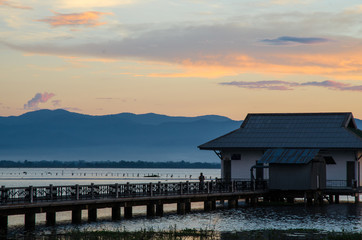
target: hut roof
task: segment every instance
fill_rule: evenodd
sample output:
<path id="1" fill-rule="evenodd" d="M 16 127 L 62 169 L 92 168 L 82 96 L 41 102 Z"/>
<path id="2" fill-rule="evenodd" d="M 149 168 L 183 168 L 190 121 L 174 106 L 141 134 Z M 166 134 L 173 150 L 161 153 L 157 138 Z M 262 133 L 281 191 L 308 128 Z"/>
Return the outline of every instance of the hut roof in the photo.
<path id="1" fill-rule="evenodd" d="M 352 113 L 348 112 L 342 113 L 297 113 L 275 114 L 248 114 L 240 128 L 220 137 L 199 146 L 200 149 L 209 150 L 217 150 L 238 148 L 251 149 L 288 148 L 339 149 L 362 149 L 362 132 L 358 130 L 354 121 Z"/>

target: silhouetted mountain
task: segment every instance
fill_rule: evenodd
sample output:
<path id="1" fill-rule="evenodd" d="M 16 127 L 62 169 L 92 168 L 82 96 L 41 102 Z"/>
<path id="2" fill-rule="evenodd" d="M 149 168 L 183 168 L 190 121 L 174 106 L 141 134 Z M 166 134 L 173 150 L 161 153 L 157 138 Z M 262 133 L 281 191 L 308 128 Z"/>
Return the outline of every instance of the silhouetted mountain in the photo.
<path id="1" fill-rule="evenodd" d="M 198 145 L 239 127 L 241 123 L 222 116 L 212 115 L 193 117 L 173 117 L 151 113 L 138 115 L 130 113 L 100 116 L 93 116 L 74 113 L 59 109 L 60 110 L 42 110 L 31 112 L 15 117 L 0 117 L 0 159 L 21 160 L 27 159 L 32 160 L 76 160 L 80 159 L 91 160 L 126 160 L 173 161 L 218 161 L 217 157 L 207 151 L 201 151 L 197 149 Z"/>
<path id="2" fill-rule="evenodd" d="M 27 113 L 20 116 L 0 117 L 0 160 L 63 160 L 108 160 L 117 161 L 122 160 L 135 161 L 139 160 L 148 161 L 183 161 L 197 162 L 201 161 L 218 162 L 217 156 L 212 151 L 201 151 L 197 149 L 198 145 L 222 135 L 240 127 L 241 122 L 217 115 L 211 115 L 195 117 L 174 117 L 152 113 L 144 114 L 121 113 L 113 115 L 93 116 L 75 113 L 60 109 L 58 110 L 41 110 Z M 362 129 L 362 121 L 355 118 L 358 127 Z"/>

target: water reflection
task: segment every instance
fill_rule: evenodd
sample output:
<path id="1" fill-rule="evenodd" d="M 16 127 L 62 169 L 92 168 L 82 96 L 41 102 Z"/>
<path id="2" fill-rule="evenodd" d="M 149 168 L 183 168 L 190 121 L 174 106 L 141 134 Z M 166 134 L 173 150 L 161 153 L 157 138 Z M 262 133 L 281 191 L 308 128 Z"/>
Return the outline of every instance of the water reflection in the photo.
<path id="1" fill-rule="evenodd" d="M 212 230 L 218 232 L 235 232 L 256 230 L 271 229 L 285 230 L 290 229 L 312 229 L 331 232 L 331 231 L 340 232 L 345 231 L 362 232 L 362 223 L 361 219 L 362 211 L 362 204 L 336 204 L 320 206 L 306 206 L 302 204 L 298 204 L 290 206 L 273 206 L 243 207 L 231 210 L 224 209 L 219 205 L 217 210 L 212 212 L 203 212 L 201 202 L 193 205 L 193 209 L 197 208 L 190 214 L 181 216 L 176 214 L 175 210 L 175 206 L 171 205 L 165 209 L 166 213 L 164 217 L 158 217 L 150 219 L 145 217 L 143 209 L 136 211 L 135 218 L 130 220 L 123 220 L 115 222 L 110 221 L 110 211 L 99 212 L 100 221 L 93 223 L 86 223 L 76 226 L 69 224 L 69 221 L 65 222 L 58 222 L 57 227 L 46 227 L 43 225 L 39 225 L 36 230 L 38 235 L 55 233 L 62 234 L 76 230 L 83 231 L 138 231 L 142 229 L 167 230 L 171 228 L 181 229 L 197 229 Z M 11 227 L 12 235 L 22 232 L 20 227 Z"/>

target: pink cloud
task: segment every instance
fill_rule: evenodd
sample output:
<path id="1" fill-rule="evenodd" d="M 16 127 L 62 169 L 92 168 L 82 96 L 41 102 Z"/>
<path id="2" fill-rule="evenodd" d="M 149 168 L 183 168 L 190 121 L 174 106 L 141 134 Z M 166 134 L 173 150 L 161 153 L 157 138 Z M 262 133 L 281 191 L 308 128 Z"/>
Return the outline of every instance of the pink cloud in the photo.
<path id="1" fill-rule="evenodd" d="M 334 90 L 345 91 L 362 91 L 362 85 L 353 85 L 330 80 L 323 81 L 317 82 L 317 81 L 301 83 L 284 81 L 272 80 L 265 81 L 259 81 L 253 82 L 245 81 L 241 81 L 223 82 L 218 84 L 225 85 L 234 86 L 242 88 L 252 89 L 256 89 L 279 90 L 293 90 L 296 88 L 307 86 L 318 87 L 322 87 Z"/>
<path id="2" fill-rule="evenodd" d="M 99 22 L 99 20 L 100 16 L 105 15 L 109 15 L 113 13 L 90 11 L 87 12 L 77 13 L 64 14 L 55 12 L 52 12 L 56 15 L 42 19 L 36 20 L 40 22 L 45 22 L 49 24 L 54 27 L 63 26 L 79 26 L 83 25 L 85 26 L 92 27 L 102 25 L 107 23 L 103 22 Z"/>
<path id="3" fill-rule="evenodd" d="M 24 109 L 38 109 L 38 105 L 41 103 L 45 103 L 46 102 L 56 94 L 44 92 L 43 94 L 39 93 L 38 93 L 30 100 L 25 104 L 24 105 Z"/>
<path id="4" fill-rule="evenodd" d="M 29 10 L 33 9 L 33 8 L 26 6 L 18 4 L 8 0 L 0 0 L 0 6 L 5 6 L 18 9 L 22 9 Z"/>

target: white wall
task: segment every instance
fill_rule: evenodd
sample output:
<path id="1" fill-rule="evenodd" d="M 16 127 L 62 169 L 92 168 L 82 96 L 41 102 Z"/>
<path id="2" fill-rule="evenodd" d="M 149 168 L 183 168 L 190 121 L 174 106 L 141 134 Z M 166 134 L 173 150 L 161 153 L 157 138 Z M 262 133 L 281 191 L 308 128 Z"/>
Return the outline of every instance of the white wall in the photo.
<path id="1" fill-rule="evenodd" d="M 263 153 L 262 151 L 254 150 L 239 150 L 241 151 L 228 152 L 223 154 L 223 157 L 226 158 L 230 159 L 232 154 L 241 154 L 241 160 L 232 160 L 231 163 L 231 177 L 234 178 L 241 178 L 250 179 L 250 168 L 254 165 L 255 165 L 257 160 L 258 160 L 262 157 Z M 264 168 L 264 178 L 268 178 L 268 170 Z M 254 171 L 254 177 L 255 175 L 255 169 Z"/>
<path id="2" fill-rule="evenodd" d="M 330 155 L 332 156 L 336 163 L 337 164 L 327 164 L 326 167 L 326 179 L 329 180 L 346 180 L 347 178 L 347 161 L 355 161 L 355 152 L 353 151 L 333 150 L 335 151 L 329 151 Z M 355 167 L 356 171 L 355 173 L 356 179 L 358 176 L 357 161 Z"/>

